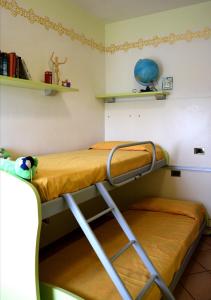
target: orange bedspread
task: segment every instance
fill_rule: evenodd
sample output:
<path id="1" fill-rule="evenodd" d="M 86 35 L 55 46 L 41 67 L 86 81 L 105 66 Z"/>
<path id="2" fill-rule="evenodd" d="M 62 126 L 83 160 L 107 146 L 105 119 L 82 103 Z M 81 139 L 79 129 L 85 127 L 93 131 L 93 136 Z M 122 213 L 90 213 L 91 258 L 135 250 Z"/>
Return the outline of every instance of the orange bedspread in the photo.
<path id="1" fill-rule="evenodd" d="M 106 179 L 106 163 L 110 150 L 100 150 L 93 149 L 87 150 L 75 151 L 64 153 L 46 155 L 42 156 L 38 156 L 39 164 L 37 173 L 32 182 L 38 190 L 41 197 L 42 201 L 47 201 L 56 198 L 65 193 L 76 191 L 89 186 L 95 183 Z M 152 150 L 149 145 L 139 150 L 130 149 L 127 151 L 121 151 L 121 150 L 114 154 L 111 171 L 113 176 L 117 176 L 126 172 L 146 165 L 150 163 L 152 159 Z M 157 145 L 156 150 L 156 158 L 159 160 L 164 158 L 164 154 L 161 148 Z"/>
<path id="2" fill-rule="evenodd" d="M 153 199 L 147 199 L 134 206 L 124 214 L 129 224 L 156 267 L 168 285 L 169 285 L 175 273 L 179 268 L 184 257 L 188 249 L 197 236 L 200 225 L 204 217 L 205 212 L 204 207 L 200 204 L 188 201 L 160 199 L 151 198 Z M 98 300 L 113 300 L 122 299 L 119 295 L 88 242 L 85 237 L 72 243 L 40 263 L 40 280 L 61 287 L 87 299 Z M 133 297 L 135 298 L 148 279 L 149 275 L 143 264 L 139 259 L 132 248 L 130 248 L 114 262 L 114 265 Z M 113 255 L 128 242 L 120 228 L 113 219 L 97 228 L 95 232 L 107 254 L 110 258 Z M 154 285 L 146 295 L 147 300 L 153 300 L 160 299 L 161 295 L 159 289 Z"/>

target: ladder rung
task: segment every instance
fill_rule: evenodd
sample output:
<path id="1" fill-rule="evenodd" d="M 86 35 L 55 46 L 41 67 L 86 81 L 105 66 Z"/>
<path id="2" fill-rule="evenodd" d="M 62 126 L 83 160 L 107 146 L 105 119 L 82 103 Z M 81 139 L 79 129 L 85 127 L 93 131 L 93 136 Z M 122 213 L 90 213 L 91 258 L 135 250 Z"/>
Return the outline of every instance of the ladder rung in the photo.
<path id="1" fill-rule="evenodd" d="M 146 283 L 145 285 L 136 298 L 136 300 L 138 300 L 142 299 L 142 298 L 146 292 L 147 292 L 150 287 L 154 282 L 154 280 L 155 280 L 157 276 L 156 275 L 152 275 Z"/>
<path id="2" fill-rule="evenodd" d="M 113 210 L 113 208 L 110 208 L 106 209 L 94 216 L 88 219 L 87 220 L 88 224 L 89 223 L 97 219 L 98 218 L 99 218 L 104 215 L 108 213 Z"/>
<path id="3" fill-rule="evenodd" d="M 110 261 L 113 262 L 114 261 L 123 253 L 133 244 L 137 241 L 133 240 L 128 243 L 122 248 L 113 256 L 111 257 Z"/>

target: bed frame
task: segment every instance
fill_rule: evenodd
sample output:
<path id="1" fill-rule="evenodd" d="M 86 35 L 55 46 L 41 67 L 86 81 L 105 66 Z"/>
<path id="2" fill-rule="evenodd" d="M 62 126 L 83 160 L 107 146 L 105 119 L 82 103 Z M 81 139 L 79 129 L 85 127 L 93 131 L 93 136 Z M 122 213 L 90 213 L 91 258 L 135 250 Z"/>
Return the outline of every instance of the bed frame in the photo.
<path id="1" fill-rule="evenodd" d="M 118 145 L 112 149 L 108 157 L 107 164 L 107 176 L 108 180 L 102 182 L 105 187 L 106 187 L 107 191 L 111 191 L 115 188 L 130 182 L 136 180 L 145 175 L 162 167 L 166 166 L 166 159 L 161 159 L 163 160 L 156 161 L 156 151 L 154 143 L 150 141 L 146 141 L 144 142 L 138 142 L 127 144 Z M 133 170 L 121 175 L 117 176 L 114 179 L 111 175 L 111 169 L 112 159 L 114 154 L 118 149 L 130 146 L 138 145 L 142 145 L 145 144 L 152 144 L 152 160 L 151 164 L 146 165 L 143 167 Z M 42 205 L 42 218 L 43 220 L 61 212 L 65 210 L 69 209 L 68 205 L 64 197 L 59 197 L 52 201 L 44 202 Z M 94 198 L 100 195 L 95 185 L 93 185 L 70 194 L 74 197 L 78 205 L 86 201 Z"/>
<path id="2" fill-rule="evenodd" d="M 151 276 L 145 286 L 136 297 L 137 300 L 142 298 L 153 283 L 157 284 L 166 300 L 175 299 L 170 290 L 174 288 L 202 233 L 203 226 L 198 237 L 179 271 L 175 276 L 169 289 L 155 268 L 123 217 L 109 193 L 114 188 L 145 175 L 154 170 L 166 165 L 166 160 L 156 161 L 155 145 L 150 141 L 137 143 L 125 144 L 115 147 L 110 153 L 107 164 L 107 175 L 108 181 L 100 182 L 94 185 L 74 193 L 68 193 L 57 199 L 41 204 L 39 194 L 32 184 L 1 171 L 1 246 L 1 256 L 2 286 L 0 294 L 0 298 L 7 300 L 41 300 L 83 299 L 76 295 L 56 287 L 43 283 L 39 283 L 38 268 L 39 239 L 42 220 L 61 212 L 69 208 L 75 217 L 111 279 L 115 285 L 123 300 L 132 300 L 131 296 L 112 264 L 114 260 L 127 250 L 129 247 L 133 246 L 135 250 L 149 271 Z M 128 243 L 109 259 L 105 253 L 89 225 L 89 223 L 110 212 L 111 211 L 128 238 Z M 153 147 L 152 163 L 144 167 L 114 178 L 111 175 L 111 164 L 114 153 L 120 148 L 148 143 Z M 78 205 L 100 194 L 109 207 L 86 221 Z M 12 221 L 15 226 L 10 226 Z"/>

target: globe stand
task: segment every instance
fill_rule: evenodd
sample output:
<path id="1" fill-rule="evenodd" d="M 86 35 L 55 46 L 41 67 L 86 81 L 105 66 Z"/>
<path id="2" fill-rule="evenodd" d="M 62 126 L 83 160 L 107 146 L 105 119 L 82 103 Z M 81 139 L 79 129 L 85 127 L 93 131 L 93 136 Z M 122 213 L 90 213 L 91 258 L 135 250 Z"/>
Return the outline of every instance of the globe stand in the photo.
<path id="1" fill-rule="evenodd" d="M 141 89 L 140 92 L 152 92 L 157 91 L 157 90 L 154 84 L 150 85 L 152 86 L 146 86 L 146 89 Z"/>
<path id="2" fill-rule="evenodd" d="M 140 92 L 152 92 L 154 90 L 152 89 L 148 86 L 147 85 L 146 89 L 141 89 Z"/>

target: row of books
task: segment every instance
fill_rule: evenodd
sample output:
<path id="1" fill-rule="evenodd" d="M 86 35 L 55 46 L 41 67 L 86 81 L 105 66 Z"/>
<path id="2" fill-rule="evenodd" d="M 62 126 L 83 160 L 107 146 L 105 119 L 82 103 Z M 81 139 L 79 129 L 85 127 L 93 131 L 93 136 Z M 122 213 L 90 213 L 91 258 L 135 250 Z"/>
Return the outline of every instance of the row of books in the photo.
<path id="1" fill-rule="evenodd" d="M 31 80 L 31 76 L 26 65 L 25 61 L 19 56 L 14 52 L 9 53 L 3 52 L 0 51 L 0 75 L 14 77 L 24 79 Z"/>

